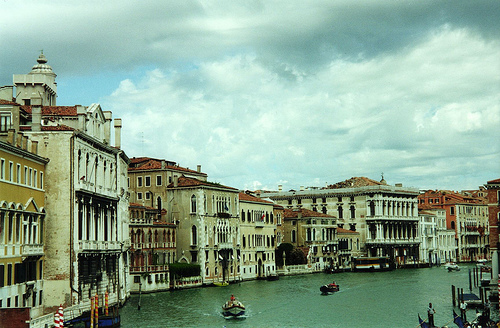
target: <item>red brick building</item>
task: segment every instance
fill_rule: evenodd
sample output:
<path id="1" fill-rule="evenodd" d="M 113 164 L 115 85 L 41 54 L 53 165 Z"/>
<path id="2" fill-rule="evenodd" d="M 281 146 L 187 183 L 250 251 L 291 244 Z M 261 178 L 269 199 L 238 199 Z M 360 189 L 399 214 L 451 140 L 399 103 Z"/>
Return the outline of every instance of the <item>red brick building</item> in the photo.
<path id="1" fill-rule="evenodd" d="M 498 257 L 499 241 L 499 234 L 498 223 L 500 219 L 500 179 L 496 179 L 487 182 L 486 187 L 488 192 L 487 197 L 489 217 L 489 231 L 490 229 L 489 238 L 491 255 L 493 272 L 493 276 L 495 277 L 500 273 Z"/>

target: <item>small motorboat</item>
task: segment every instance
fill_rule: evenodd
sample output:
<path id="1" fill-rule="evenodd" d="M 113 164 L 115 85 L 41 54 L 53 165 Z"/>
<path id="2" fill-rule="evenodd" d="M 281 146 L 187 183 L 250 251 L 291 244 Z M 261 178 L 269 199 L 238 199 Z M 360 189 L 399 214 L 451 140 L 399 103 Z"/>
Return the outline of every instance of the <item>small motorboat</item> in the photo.
<path id="1" fill-rule="evenodd" d="M 244 315 L 245 313 L 245 306 L 238 300 L 232 295 L 231 296 L 230 300 L 225 303 L 222 307 L 222 313 L 224 317 L 234 317 L 236 318 Z"/>
<path id="2" fill-rule="evenodd" d="M 444 266 L 449 272 L 454 271 L 460 271 L 460 267 L 454 262 L 447 262 Z"/>
<path id="3" fill-rule="evenodd" d="M 329 284 L 328 284 L 320 287 L 320 292 L 321 290 L 322 294 L 327 294 L 337 292 L 339 291 L 339 285 L 334 282 Z"/>

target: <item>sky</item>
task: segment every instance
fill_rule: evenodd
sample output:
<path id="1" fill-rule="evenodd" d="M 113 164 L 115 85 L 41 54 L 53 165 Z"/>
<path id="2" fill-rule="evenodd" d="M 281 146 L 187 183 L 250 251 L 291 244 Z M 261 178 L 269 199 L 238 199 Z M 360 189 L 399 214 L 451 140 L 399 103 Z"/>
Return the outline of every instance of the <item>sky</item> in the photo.
<path id="1" fill-rule="evenodd" d="M 23 1 L 5 0 L 0 2 L 0 85 L 12 85 L 12 74 L 28 74 L 42 50 L 57 76 L 58 105 L 87 105 L 98 103 L 123 121 L 122 148 L 130 158 L 143 156 L 166 159 L 192 169 L 200 165 L 210 181 L 241 189 L 288 190 L 303 187 L 321 187 L 354 177 L 383 178 L 389 183 L 422 189 L 474 190 L 500 175 L 500 1 L 447 1 L 325 0 L 297 1 L 176 0 L 140 1 L 117 0 L 95 1 Z"/>

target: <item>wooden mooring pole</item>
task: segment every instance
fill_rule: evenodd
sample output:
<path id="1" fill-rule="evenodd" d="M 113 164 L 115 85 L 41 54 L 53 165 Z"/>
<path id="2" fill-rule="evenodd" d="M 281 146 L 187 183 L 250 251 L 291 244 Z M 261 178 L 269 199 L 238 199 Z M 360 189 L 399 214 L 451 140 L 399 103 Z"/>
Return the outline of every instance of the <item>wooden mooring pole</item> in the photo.
<path id="1" fill-rule="evenodd" d="M 452 290 L 452 304 L 454 308 L 456 306 L 456 302 L 455 287 L 454 285 L 451 286 Z"/>

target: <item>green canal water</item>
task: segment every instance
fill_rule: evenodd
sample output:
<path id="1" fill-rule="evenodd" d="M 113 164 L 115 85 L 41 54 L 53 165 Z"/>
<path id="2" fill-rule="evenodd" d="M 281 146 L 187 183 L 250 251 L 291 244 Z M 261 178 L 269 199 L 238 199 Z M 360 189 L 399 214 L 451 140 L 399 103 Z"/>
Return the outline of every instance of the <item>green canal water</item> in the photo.
<path id="1" fill-rule="evenodd" d="M 141 309 L 138 310 L 139 295 L 134 295 L 121 310 L 122 328 L 138 327 L 151 328 L 176 327 L 366 327 L 398 327 L 418 328 L 418 314 L 425 319 L 428 303 L 432 302 L 436 311 L 435 324 L 441 326 L 457 327 L 452 320 L 452 310 L 451 285 L 469 292 L 469 266 L 462 265 L 461 271 L 449 272 L 444 267 L 438 267 L 419 269 L 403 269 L 387 272 L 323 274 L 325 273 L 280 277 L 279 281 L 248 281 L 223 287 L 209 287 L 141 295 Z M 229 299 L 232 293 L 247 307 L 246 318 L 226 320 L 220 313 L 222 304 Z M 320 286 L 329 283 L 334 279 L 340 286 L 339 292 L 325 296 L 319 290 Z M 468 310 L 468 319 L 475 315 L 475 310 Z M 492 318 L 498 317 L 498 311 L 492 311 Z M 478 294 L 477 289 L 473 287 L 473 293 Z"/>

